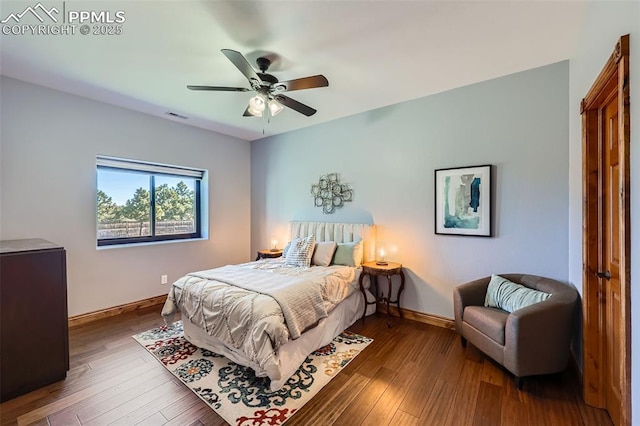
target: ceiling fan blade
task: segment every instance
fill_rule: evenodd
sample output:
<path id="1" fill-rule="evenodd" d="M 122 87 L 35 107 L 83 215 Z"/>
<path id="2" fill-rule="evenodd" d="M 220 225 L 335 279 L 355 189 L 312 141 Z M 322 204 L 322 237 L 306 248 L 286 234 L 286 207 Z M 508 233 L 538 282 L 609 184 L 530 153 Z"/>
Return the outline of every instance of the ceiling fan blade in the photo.
<path id="1" fill-rule="evenodd" d="M 227 91 L 240 92 L 251 91 L 251 89 L 238 87 L 227 87 L 211 86 L 191 85 L 187 85 L 187 88 L 191 90 L 210 91 Z"/>
<path id="2" fill-rule="evenodd" d="M 236 66 L 249 81 L 254 89 L 262 84 L 262 81 L 253 68 L 248 62 L 244 56 L 239 52 L 229 49 L 221 49 L 222 53 Z"/>
<path id="3" fill-rule="evenodd" d="M 329 85 L 328 80 L 322 74 L 313 76 L 295 79 L 281 82 L 274 84 L 272 90 L 276 92 L 280 92 L 300 90 L 321 87 L 325 87 Z"/>
<path id="4" fill-rule="evenodd" d="M 284 105 L 306 116 L 311 116 L 313 115 L 318 111 L 314 109 L 293 99 L 283 95 L 275 95 L 274 99 Z"/>

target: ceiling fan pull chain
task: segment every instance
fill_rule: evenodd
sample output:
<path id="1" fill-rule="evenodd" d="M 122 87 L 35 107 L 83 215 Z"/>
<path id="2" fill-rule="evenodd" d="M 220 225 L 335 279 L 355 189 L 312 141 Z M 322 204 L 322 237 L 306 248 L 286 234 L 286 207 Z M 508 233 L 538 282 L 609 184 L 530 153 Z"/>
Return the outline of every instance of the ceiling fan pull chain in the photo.
<path id="1" fill-rule="evenodd" d="M 262 115 L 263 121 L 263 130 L 262 134 L 265 135 L 265 128 L 267 124 L 268 126 L 269 120 L 269 109 L 270 108 L 266 107 L 263 112 L 263 117 Z"/>

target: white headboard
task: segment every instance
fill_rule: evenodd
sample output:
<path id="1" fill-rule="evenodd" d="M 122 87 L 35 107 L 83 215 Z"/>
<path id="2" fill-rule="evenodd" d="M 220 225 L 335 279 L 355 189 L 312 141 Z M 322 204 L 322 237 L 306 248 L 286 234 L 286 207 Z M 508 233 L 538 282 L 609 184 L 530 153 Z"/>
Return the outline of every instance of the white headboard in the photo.
<path id="1" fill-rule="evenodd" d="M 370 224 L 348 223 L 320 222 L 307 222 L 291 221 L 290 235 L 291 239 L 298 237 L 304 237 L 314 234 L 317 241 L 334 241 L 338 243 L 357 241 L 360 237 L 363 241 L 363 256 L 365 262 L 374 261 L 375 257 L 376 230 L 374 225 Z"/>

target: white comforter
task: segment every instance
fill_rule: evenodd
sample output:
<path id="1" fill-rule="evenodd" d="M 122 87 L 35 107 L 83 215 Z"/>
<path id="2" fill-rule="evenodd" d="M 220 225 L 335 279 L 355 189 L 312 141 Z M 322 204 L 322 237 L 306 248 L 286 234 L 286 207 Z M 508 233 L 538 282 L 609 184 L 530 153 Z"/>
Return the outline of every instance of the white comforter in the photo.
<path id="1" fill-rule="evenodd" d="M 240 351 L 249 359 L 262 368 L 274 356 L 281 345 L 297 337 L 306 329 L 313 326 L 339 303 L 358 289 L 356 268 L 341 266 L 299 268 L 286 266 L 281 259 L 270 259 L 187 274 L 173 284 L 162 312 L 166 322 L 170 323 L 178 310 L 194 324 L 235 350 Z"/>

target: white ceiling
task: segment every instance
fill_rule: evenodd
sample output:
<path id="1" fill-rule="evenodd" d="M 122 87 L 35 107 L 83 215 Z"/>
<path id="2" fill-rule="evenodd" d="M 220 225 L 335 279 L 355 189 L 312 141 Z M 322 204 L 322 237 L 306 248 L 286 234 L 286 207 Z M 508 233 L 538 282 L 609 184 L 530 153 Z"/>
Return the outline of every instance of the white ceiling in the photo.
<path id="1" fill-rule="evenodd" d="M 584 2 L 578 1 L 467 1 L 257 1 L 65 1 L 65 10 L 125 11 L 122 35 L 105 36 L 76 34 L 52 36 L 32 35 L 2 35 L 0 72 L 4 75 L 248 140 L 252 140 L 328 121 L 512 73 L 564 60 L 572 56 L 583 27 Z M 246 56 L 252 65 L 261 52 L 275 53 L 280 59 L 268 70 L 282 81 L 317 74 L 326 75 L 330 87 L 291 92 L 290 97 L 316 108 L 318 113 L 309 118 L 287 108 L 269 123 L 258 118 L 241 116 L 253 92 L 196 92 L 185 89 L 187 84 L 249 87 L 245 78 L 221 52 L 222 47 L 237 50 Z M 38 1 L 1 1 L 0 20 Z M 187 116 L 187 120 L 167 118 L 167 110 Z M 45 6 L 63 8 L 63 2 L 43 0 Z"/>

